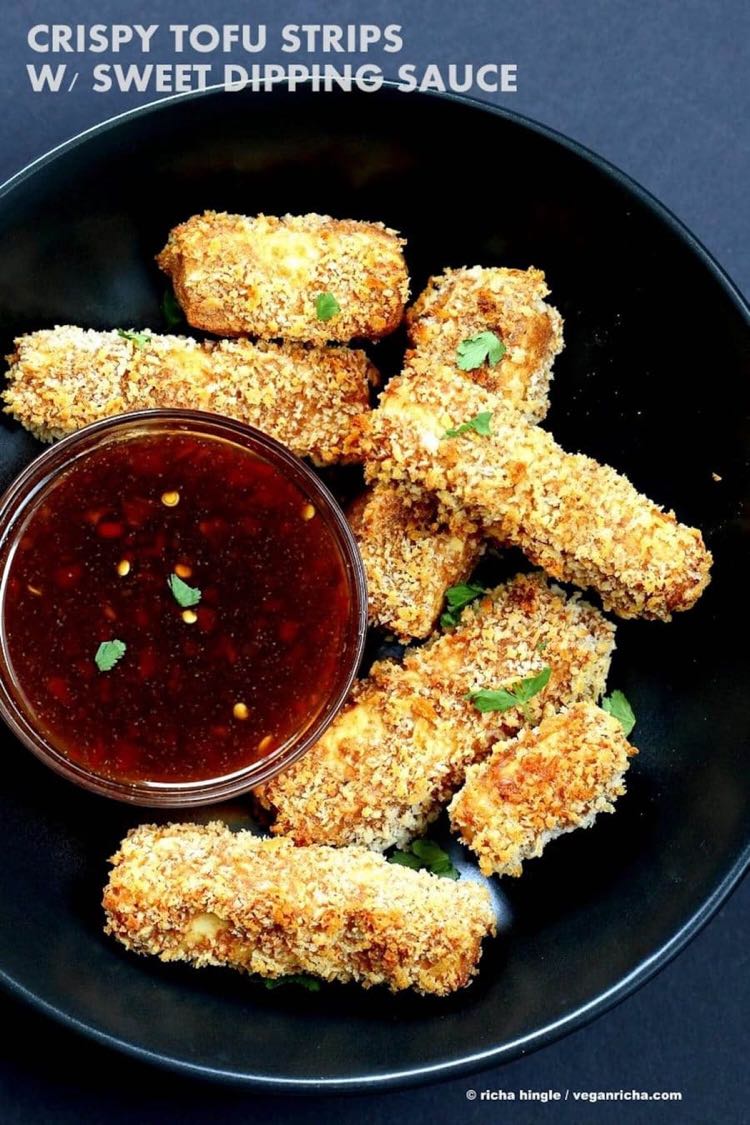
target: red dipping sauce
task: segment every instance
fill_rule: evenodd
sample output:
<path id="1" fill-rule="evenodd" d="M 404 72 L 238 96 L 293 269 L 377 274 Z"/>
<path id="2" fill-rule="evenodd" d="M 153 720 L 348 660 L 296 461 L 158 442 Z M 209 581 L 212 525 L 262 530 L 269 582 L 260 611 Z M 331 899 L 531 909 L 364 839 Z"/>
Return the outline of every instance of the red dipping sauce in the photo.
<path id="1" fill-rule="evenodd" d="M 274 442 L 252 430 L 207 415 L 207 424 L 165 422 L 160 411 L 143 415 L 150 425 L 105 422 L 73 436 L 66 463 L 29 506 L 3 546 L 2 610 L 4 670 L 17 704 L 42 741 L 74 766 L 116 786 L 196 787 L 243 774 L 278 758 L 284 766 L 292 749 L 327 725 L 352 680 L 364 632 L 358 585 L 344 520 L 314 474 Z M 87 442 L 86 433 L 103 430 L 103 440 Z"/>

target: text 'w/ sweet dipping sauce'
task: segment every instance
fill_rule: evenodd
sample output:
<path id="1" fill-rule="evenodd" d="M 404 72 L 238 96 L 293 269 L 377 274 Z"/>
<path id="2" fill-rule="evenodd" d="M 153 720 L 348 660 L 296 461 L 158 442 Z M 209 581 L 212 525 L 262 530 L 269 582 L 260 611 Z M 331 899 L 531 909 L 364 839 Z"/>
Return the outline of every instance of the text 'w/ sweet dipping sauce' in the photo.
<path id="1" fill-rule="evenodd" d="M 5 561 L 2 603 L 5 663 L 22 709 L 44 741 L 81 769 L 116 783 L 197 783 L 227 777 L 281 752 L 319 725 L 351 682 L 357 630 L 351 567 L 319 487 L 310 487 L 311 472 L 297 462 L 296 473 L 261 449 L 196 428 L 120 430 L 73 458 L 29 508 Z"/>

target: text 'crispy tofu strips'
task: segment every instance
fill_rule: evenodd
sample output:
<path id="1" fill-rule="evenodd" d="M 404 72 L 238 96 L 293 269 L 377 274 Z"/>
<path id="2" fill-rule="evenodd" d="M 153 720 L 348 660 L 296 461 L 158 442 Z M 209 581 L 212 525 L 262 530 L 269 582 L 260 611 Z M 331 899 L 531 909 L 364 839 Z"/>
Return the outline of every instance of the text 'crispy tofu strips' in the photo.
<path id="1" fill-rule="evenodd" d="M 199 343 L 192 338 L 138 333 L 135 341 L 114 331 L 101 332 L 64 325 L 17 338 L 15 353 L 9 357 L 8 385 L 4 394 L 5 410 L 43 441 L 55 440 L 95 421 L 126 411 L 155 408 L 193 408 L 222 414 L 255 426 L 284 443 L 298 456 L 308 456 L 323 465 L 342 459 L 344 439 L 354 416 L 369 408 L 369 386 L 378 376 L 363 351 L 340 348 L 318 348 L 234 340 Z"/>
<path id="2" fill-rule="evenodd" d="M 379 484 L 356 500 L 349 510 L 348 517 L 358 543 L 367 576 L 370 621 L 405 639 L 428 637 L 443 608 L 445 590 L 464 579 L 472 570 L 481 552 L 481 538 L 476 527 L 460 512 L 453 513 L 446 519 L 440 518 L 436 501 L 428 493 L 414 497 L 405 489 L 387 484 Z"/>
<path id="3" fill-rule="evenodd" d="M 507 406 L 515 408 L 533 422 L 545 418 L 549 405 L 548 395 L 553 360 L 563 347 L 562 319 L 558 311 L 543 300 L 549 293 L 543 272 L 532 268 L 525 270 L 477 267 L 447 270 L 431 280 L 407 312 L 409 338 L 415 351 L 407 358 L 407 367 L 428 371 L 433 365 L 457 367 L 457 349 L 463 341 L 485 331 L 495 333 L 505 346 L 505 353 L 497 365 L 483 364 L 467 373 L 471 379 L 500 396 Z"/>
<path id="4" fill-rule="evenodd" d="M 255 792 L 261 804 L 274 815 L 273 833 L 290 836 L 296 843 L 360 844 L 381 851 L 419 836 L 462 782 L 468 766 L 482 758 L 496 740 L 514 735 L 525 721 L 520 709 L 482 714 L 466 697 L 469 692 L 510 686 L 549 667 L 552 671 L 547 687 L 528 702 L 528 718 L 531 723 L 575 700 L 599 697 L 604 688 L 614 642 L 614 627 L 595 609 L 577 597 L 569 598 L 538 574 L 518 576 L 466 611 L 456 629 L 408 652 L 402 665 L 391 662 L 378 663 L 319 741 L 298 762 Z"/>
<path id="5" fill-rule="evenodd" d="M 582 702 L 544 720 L 536 730 L 523 730 L 515 739 L 498 743 L 488 758 L 468 770 L 465 784 L 449 806 L 451 826 L 478 857 L 482 873 L 520 876 L 524 860 L 540 856 L 547 842 L 564 833 L 591 826 L 599 813 L 614 811 L 613 802 L 626 791 L 623 778 L 631 756 L 637 752 L 628 742 L 618 720 L 590 702 Z"/>
<path id="6" fill-rule="evenodd" d="M 384 984 L 393 991 L 409 988 L 442 996 L 466 985 L 476 970 L 484 937 L 495 933 L 495 921 L 489 893 L 483 885 L 466 881 L 459 882 L 393 865 L 365 849 L 297 848 L 289 840 L 260 838 L 248 832 L 233 833 L 221 823 L 205 825 L 142 826 L 132 831 L 122 843 L 103 896 L 107 931 L 131 951 L 158 956 L 162 961 L 187 961 L 196 966 L 226 966 L 271 978 L 305 972 L 328 980 L 355 981 L 366 987 Z"/>
<path id="7" fill-rule="evenodd" d="M 279 217 L 260 215 L 254 217 L 208 212 L 191 218 L 171 231 L 167 244 L 157 258 L 158 265 L 171 277 L 175 293 L 190 325 L 223 336 L 249 335 L 267 339 L 281 338 L 322 344 L 328 341 L 347 342 L 356 338 L 377 339 L 393 331 L 400 324 L 408 294 L 409 281 L 400 236 L 380 223 L 340 220 L 314 214 Z M 340 309 L 327 319 L 319 317 L 315 299 L 329 293 Z"/>
<path id="8" fill-rule="evenodd" d="M 505 410 L 503 400 L 446 367 L 433 369 L 429 379 L 402 376 L 390 381 L 376 410 L 353 426 L 355 446 L 366 453 L 368 478 L 406 481 L 435 493 L 446 507 L 463 509 L 483 522 L 486 532 L 505 543 L 520 547 L 529 559 L 553 577 L 599 592 L 605 608 L 627 618 L 638 617 L 668 620 L 673 612 L 691 608 L 709 582 L 711 557 L 698 530 L 678 523 L 673 513 L 667 512 L 638 492 L 624 476 L 586 456 L 564 452 L 549 433 L 521 419 L 516 411 Z M 491 415 L 489 436 L 469 432 L 447 439 L 444 432 L 484 412 Z"/>

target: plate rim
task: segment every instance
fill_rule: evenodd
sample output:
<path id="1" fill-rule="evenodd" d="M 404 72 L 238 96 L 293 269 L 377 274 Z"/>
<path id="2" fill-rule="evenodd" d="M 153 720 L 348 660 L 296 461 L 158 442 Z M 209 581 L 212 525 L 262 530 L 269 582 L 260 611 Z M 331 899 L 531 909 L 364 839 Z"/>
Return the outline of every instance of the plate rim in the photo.
<path id="1" fill-rule="evenodd" d="M 607 989 L 562 1017 L 508 1043 L 450 1060 L 372 1075 L 365 1074 L 331 1078 L 289 1078 L 203 1065 L 145 1048 L 76 1018 L 19 982 L 0 966 L 0 986 L 56 1023 L 103 1046 L 150 1065 L 195 1078 L 277 1094 L 312 1095 L 374 1093 L 454 1079 L 506 1062 L 549 1044 L 597 1019 L 636 991 L 670 963 L 719 911 L 750 867 L 750 838 L 730 867 L 690 918 L 663 944 Z M 523 114 L 467 95 L 431 91 L 403 93 L 407 96 L 453 103 L 504 119 L 552 141 L 595 168 L 632 195 L 697 255 L 737 310 L 750 332 L 750 302 L 715 257 L 674 212 L 640 183 L 608 159 L 556 129 Z M 91 138 L 107 132 L 125 121 L 150 114 L 168 105 L 218 94 L 252 97 L 252 92 L 227 91 L 222 82 L 202 89 L 170 95 L 131 108 L 84 129 L 23 166 L 0 184 L 0 201 L 38 171 Z M 381 87 L 399 93 L 396 80 L 385 79 Z"/>

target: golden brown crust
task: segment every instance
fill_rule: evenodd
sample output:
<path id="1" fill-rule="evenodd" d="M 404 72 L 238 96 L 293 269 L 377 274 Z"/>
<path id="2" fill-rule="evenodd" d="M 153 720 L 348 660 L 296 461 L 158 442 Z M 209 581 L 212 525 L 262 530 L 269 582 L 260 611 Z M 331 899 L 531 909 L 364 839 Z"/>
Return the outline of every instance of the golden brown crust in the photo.
<path id="1" fill-rule="evenodd" d="M 154 955 L 165 961 L 187 961 L 195 966 L 226 966 L 271 978 L 305 972 L 328 980 L 355 981 L 367 988 L 382 983 L 393 991 L 409 988 L 442 996 L 468 984 L 476 970 L 483 938 L 496 931 L 489 891 L 479 883 L 453 881 L 391 864 L 365 849 L 297 848 L 287 839 L 262 839 L 247 832 L 233 833 L 221 823 L 205 825 L 142 826 L 130 832 L 111 861 L 114 866 L 104 893 L 105 930 L 133 952 Z"/>
<path id="2" fill-rule="evenodd" d="M 61 326 L 19 337 L 13 355 L 9 356 L 8 386 L 4 394 L 5 410 L 44 442 L 57 439 L 99 419 L 132 410 L 160 407 L 192 408 L 221 413 L 257 427 L 286 444 L 293 452 L 322 464 L 341 460 L 345 435 L 354 416 L 368 408 L 368 385 L 377 375 L 364 352 L 342 348 L 318 348 L 234 340 L 198 343 L 192 338 L 146 333 L 143 347 L 113 331 L 101 332 L 70 326 Z"/>
<path id="3" fill-rule="evenodd" d="M 698 530 L 679 524 L 674 516 L 637 492 L 626 478 L 586 456 L 564 452 L 549 434 L 506 409 L 502 399 L 449 369 L 432 367 L 420 375 L 409 373 L 391 381 L 382 395 L 378 409 L 354 423 L 350 442 L 367 457 L 368 478 L 410 483 L 410 487 L 432 491 L 446 508 L 463 510 L 481 521 L 490 535 L 521 548 L 531 560 L 555 578 L 598 590 L 604 605 L 621 616 L 668 620 L 673 612 L 691 608 L 709 582 L 711 557 Z M 470 432 L 448 439 L 444 432 L 482 413 L 491 413 L 490 436 Z"/>
<path id="4" fill-rule="evenodd" d="M 405 639 L 427 637 L 435 625 L 444 603 L 445 590 L 469 576 L 481 553 L 481 538 L 476 527 L 460 511 L 441 519 L 435 499 L 427 494 L 414 498 L 407 490 L 386 484 L 377 484 L 350 507 L 348 517 L 357 540 L 367 576 L 370 621 Z"/>
<path id="5" fill-rule="evenodd" d="M 549 407 L 548 393 L 554 357 L 563 349 L 562 319 L 558 311 L 543 300 L 549 293 L 543 272 L 533 268 L 525 270 L 476 267 L 450 270 L 433 277 L 406 314 L 410 340 L 423 366 L 449 366 L 458 372 L 456 351 L 462 341 L 485 331 L 496 333 L 507 349 L 495 367 L 486 363 L 467 373 L 472 380 L 502 397 L 506 405 L 517 409 L 531 421 L 541 421 Z M 407 355 L 407 369 L 413 358 Z"/>
<path id="6" fill-rule="evenodd" d="M 496 740 L 516 734 L 525 719 L 518 709 L 481 714 L 466 697 L 471 691 L 509 686 L 550 666 L 553 672 L 546 688 L 529 702 L 529 720 L 533 723 L 573 700 L 598 697 L 603 691 L 614 642 L 614 628 L 599 612 L 576 596 L 569 599 L 538 575 L 521 575 L 496 590 L 479 605 L 465 610 L 458 628 L 408 652 L 402 665 L 386 661 L 376 665 L 320 740 L 299 761 L 256 792 L 261 804 L 274 815 L 273 832 L 290 836 L 296 843 L 359 844 L 381 850 L 402 845 L 422 833 L 463 780 L 467 766 L 481 759 Z"/>
<path id="7" fill-rule="evenodd" d="M 172 230 L 156 262 L 169 276 L 189 324 L 216 334 L 231 336 L 247 334 L 266 339 L 280 338 L 318 343 L 364 338 L 377 339 L 393 331 L 400 324 L 408 294 L 408 276 L 402 250 L 403 239 L 382 224 L 343 220 L 314 214 L 278 217 L 261 215 L 252 218 L 210 211 L 190 218 Z M 331 293 L 341 310 L 327 322 L 317 317 L 315 299 L 322 293 Z"/>
<path id="8" fill-rule="evenodd" d="M 515 739 L 498 743 L 489 757 L 467 771 L 466 781 L 449 806 L 450 823 L 461 839 L 477 855 L 482 873 L 520 876 L 524 860 L 540 856 L 548 841 L 578 828 L 590 827 L 599 813 L 615 811 L 613 802 L 625 792 L 624 775 L 635 749 L 628 743 L 618 720 L 590 702 L 581 702 L 543 721 L 537 729 L 521 731 Z"/>
<path id="9" fill-rule="evenodd" d="M 431 280 L 406 314 L 413 351 L 406 356 L 407 368 L 428 378 L 432 364 L 452 366 L 457 372 L 456 350 L 463 340 L 485 330 L 497 333 L 507 348 L 503 358 L 494 368 L 485 363 L 465 376 L 502 396 L 504 402 L 530 418 L 541 419 L 548 409 L 548 390 L 554 357 L 562 349 L 562 320 L 557 311 L 543 301 L 548 292 L 542 271 L 474 267 L 447 271 Z M 397 486 L 378 486 L 353 508 L 359 543 L 367 571 L 371 620 L 403 638 L 426 638 L 438 619 L 446 589 L 468 577 L 482 549 L 476 525 L 463 511 L 439 512 L 429 493 Z"/>

